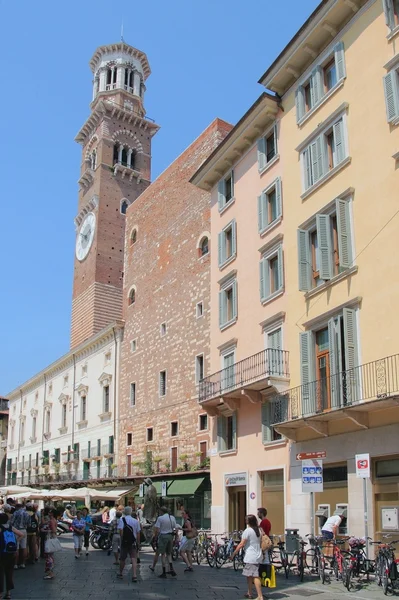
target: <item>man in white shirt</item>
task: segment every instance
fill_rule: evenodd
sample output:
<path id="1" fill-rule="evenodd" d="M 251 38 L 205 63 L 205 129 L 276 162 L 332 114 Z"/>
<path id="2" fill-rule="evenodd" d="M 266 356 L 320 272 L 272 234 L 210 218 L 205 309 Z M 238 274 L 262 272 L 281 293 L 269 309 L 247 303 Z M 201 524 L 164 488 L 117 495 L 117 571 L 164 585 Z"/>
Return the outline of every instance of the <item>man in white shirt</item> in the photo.
<path id="1" fill-rule="evenodd" d="M 343 519 L 343 514 L 338 515 L 334 515 L 328 518 L 324 524 L 321 532 L 324 539 L 329 541 L 336 537 L 336 534 L 341 523 Z"/>
<path id="2" fill-rule="evenodd" d="M 120 562 L 120 571 L 117 577 L 122 579 L 123 575 L 123 571 L 127 556 L 130 556 L 132 565 L 132 582 L 137 583 L 137 555 L 140 537 L 141 526 L 137 519 L 132 517 L 132 508 L 128 506 L 124 508 L 124 516 L 119 520 L 118 527 L 121 537 Z"/>
<path id="3" fill-rule="evenodd" d="M 116 507 L 114 506 L 110 509 L 109 514 L 109 522 L 110 522 L 115 518 L 116 514 Z"/>
<path id="4" fill-rule="evenodd" d="M 158 551 L 162 558 L 162 567 L 163 571 L 159 578 L 166 578 L 166 565 L 168 560 L 170 569 L 169 572 L 174 578 L 176 575 L 172 561 L 172 546 L 177 527 L 175 517 L 170 515 L 167 508 L 165 506 L 161 507 L 161 513 L 156 522 L 154 528 L 154 535 L 158 541 Z"/>

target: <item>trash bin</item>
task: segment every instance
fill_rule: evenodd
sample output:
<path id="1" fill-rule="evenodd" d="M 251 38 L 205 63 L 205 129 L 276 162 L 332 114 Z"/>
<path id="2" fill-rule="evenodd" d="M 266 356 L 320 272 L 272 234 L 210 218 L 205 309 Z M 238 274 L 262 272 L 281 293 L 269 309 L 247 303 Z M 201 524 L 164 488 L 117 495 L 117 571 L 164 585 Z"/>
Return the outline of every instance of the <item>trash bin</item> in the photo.
<path id="1" fill-rule="evenodd" d="M 299 551 L 299 537 L 298 533 L 299 529 L 285 529 L 285 548 L 288 553 L 293 553 L 297 551 Z"/>

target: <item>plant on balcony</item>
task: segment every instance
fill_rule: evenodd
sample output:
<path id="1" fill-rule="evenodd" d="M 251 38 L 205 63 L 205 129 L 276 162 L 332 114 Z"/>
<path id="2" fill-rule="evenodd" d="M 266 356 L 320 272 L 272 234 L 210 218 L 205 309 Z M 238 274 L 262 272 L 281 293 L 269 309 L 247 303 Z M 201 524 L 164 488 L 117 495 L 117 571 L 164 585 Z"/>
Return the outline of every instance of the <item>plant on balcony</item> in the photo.
<path id="1" fill-rule="evenodd" d="M 166 462 L 164 466 L 164 469 L 166 473 L 170 472 L 171 468 L 171 464 L 170 462 Z"/>
<path id="2" fill-rule="evenodd" d="M 147 450 L 145 454 L 144 462 L 143 467 L 144 465 L 144 474 L 147 475 L 151 475 L 153 472 L 153 461 L 152 452 Z"/>
<path id="3" fill-rule="evenodd" d="M 155 463 L 156 467 L 156 472 L 159 473 L 160 471 L 160 463 L 162 462 L 163 458 L 159 456 L 157 456 L 153 458 L 153 462 Z"/>
<path id="4" fill-rule="evenodd" d="M 175 471 L 176 472 L 183 472 L 189 469 L 185 469 L 184 466 L 180 466 L 176 468 Z"/>
<path id="5" fill-rule="evenodd" d="M 182 464 L 182 466 L 181 470 L 184 471 L 188 471 L 189 469 L 188 461 L 189 455 L 184 453 L 180 455 L 179 459 Z M 178 470 L 177 468 L 176 471 Z"/>
<path id="6" fill-rule="evenodd" d="M 201 462 L 200 466 L 201 468 L 206 469 L 210 468 L 210 459 L 211 458 L 207 457 Z"/>
<path id="7" fill-rule="evenodd" d="M 111 465 L 111 469 L 113 470 L 117 468 L 119 466 L 115 463 L 112 463 Z"/>

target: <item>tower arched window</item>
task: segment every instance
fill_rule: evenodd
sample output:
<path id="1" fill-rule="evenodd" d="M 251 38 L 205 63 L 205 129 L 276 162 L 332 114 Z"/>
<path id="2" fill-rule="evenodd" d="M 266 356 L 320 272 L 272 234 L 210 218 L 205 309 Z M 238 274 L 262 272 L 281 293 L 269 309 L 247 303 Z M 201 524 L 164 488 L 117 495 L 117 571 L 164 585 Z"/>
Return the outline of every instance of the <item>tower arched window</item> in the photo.
<path id="1" fill-rule="evenodd" d="M 129 295 L 129 305 L 133 305 L 135 303 L 136 299 L 136 291 L 134 287 L 130 290 Z"/>
<path id="2" fill-rule="evenodd" d="M 106 90 L 113 89 L 115 89 L 116 85 L 117 77 L 117 71 L 116 67 L 108 67 L 107 70 L 107 76 L 106 80 L 107 84 L 106 86 Z"/>
<path id="3" fill-rule="evenodd" d="M 115 164 L 118 162 L 119 158 L 119 144 L 115 144 L 114 146 L 113 155 L 113 164 Z"/>
<path id="4" fill-rule="evenodd" d="M 208 236 L 207 238 L 206 236 L 202 238 L 199 248 L 199 251 L 200 257 L 207 255 L 209 252 L 209 243 Z"/>
<path id="5" fill-rule="evenodd" d="M 129 205 L 127 201 L 125 200 L 123 200 L 121 204 L 121 213 L 125 215 L 128 207 Z"/>
<path id="6" fill-rule="evenodd" d="M 128 163 L 127 160 L 128 155 L 127 150 L 125 147 L 122 148 L 121 161 L 124 166 L 127 166 Z"/>

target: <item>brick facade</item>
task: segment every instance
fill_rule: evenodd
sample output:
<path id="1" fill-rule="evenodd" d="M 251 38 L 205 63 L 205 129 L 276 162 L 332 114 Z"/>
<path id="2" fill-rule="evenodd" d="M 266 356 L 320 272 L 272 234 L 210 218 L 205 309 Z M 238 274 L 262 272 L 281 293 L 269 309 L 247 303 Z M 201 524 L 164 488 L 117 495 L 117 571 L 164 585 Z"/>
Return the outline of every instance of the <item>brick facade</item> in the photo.
<path id="1" fill-rule="evenodd" d="M 152 457 L 162 457 L 159 467 L 160 472 L 167 470 L 167 463 L 171 463 L 171 447 L 177 447 L 177 455 L 188 454 L 187 460 L 178 460 L 177 468 L 182 469 L 184 461 L 193 469 L 202 462 L 198 455 L 200 442 L 209 442 L 209 430 L 199 432 L 199 416 L 202 412 L 198 404 L 195 377 L 196 355 L 203 354 L 205 373 L 209 367 L 209 320 L 210 260 L 209 253 L 200 258 L 198 246 L 202 236 L 210 233 L 210 195 L 189 183 L 189 178 L 232 128 L 227 123 L 216 119 L 127 210 L 125 244 L 124 311 L 125 326 L 120 373 L 119 414 L 119 453 L 118 462 L 120 472 L 127 471 L 127 455 L 131 455 L 132 475 L 143 469 L 133 463 L 144 462 L 146 451 L 152 452 Z M 159 373 L 164 370 L 167 374 L 166 396 L 159 397 Z M 131 406 L 130 383 L 136 383 L 135 406 Z M 134 304 L 129 305 L 129 292 L 134 285 L 136 296 Z M 178 421 L 178 436 L 171 437 L 171 424 Z M 203 316 L 197 319 L 196 304 L 203 302 Z M 147 442 L 147 428 L 153 428 L 153 442 Z M 137 241 L 132 244 L 131 235 L 133 229 L 137 229 Z M 127 433 L 132 433 L 132 444 L 127 447 Z M 162 336 L 161 325 L 166 323 L 166 333 Z M 131 342 L 136 339 L 136 350 L 132 351 Z M 158 468 L 153 464 L 154 473 Z"/>

